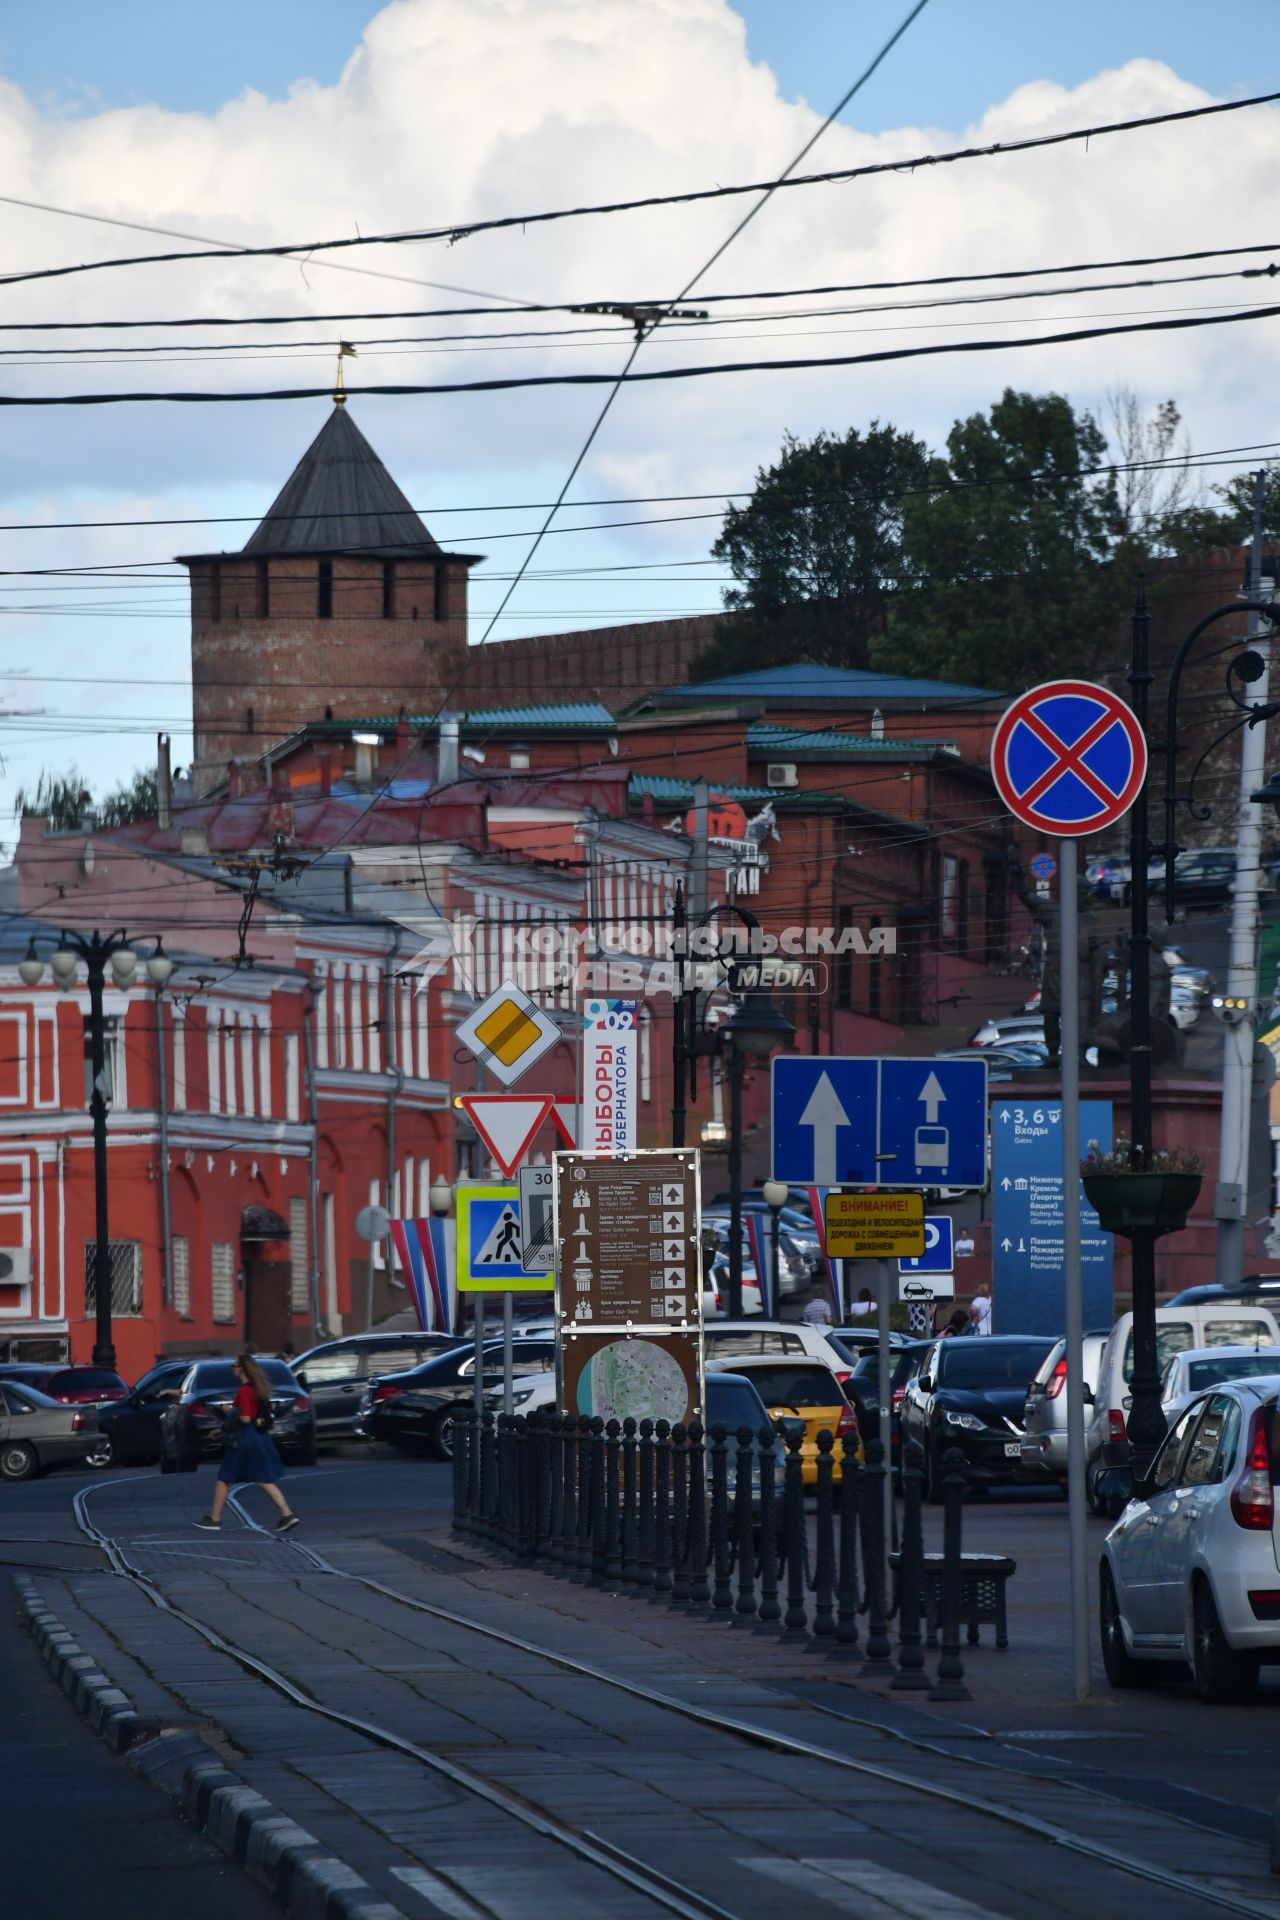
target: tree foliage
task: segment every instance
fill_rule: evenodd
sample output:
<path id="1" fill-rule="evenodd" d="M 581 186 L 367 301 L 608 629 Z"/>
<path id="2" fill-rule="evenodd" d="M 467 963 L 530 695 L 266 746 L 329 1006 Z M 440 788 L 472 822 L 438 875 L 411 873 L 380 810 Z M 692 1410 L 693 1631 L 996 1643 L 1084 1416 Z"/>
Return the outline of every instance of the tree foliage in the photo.
<path id="1" fill-rule="evenodd" d="M 155 818 L 158 802 L 156 773 L 141 767 L 96 804 L 77 767 L 72 765 L 59 775 L 43 769 L 34 789 L 20 788 L 15 797 L 16 811 L 25 818 L 45 818 L 55 830 L 70 831 L 80 827 L 86 814 L 92 814 L 98 825 L 113 827 Z"/>
<path id="2" fill-rule="evenodd" d="M 107 827 L 126 825 L 155 818 L 158 808 L 158 790 L 156 773 L 141 767 L 127 780 L 104 797 L 96 810 L 100 824 Z"/>
<path id="3" fill-rule="evenodd" d="M 867 665 L 871 642 L 886 632 L 890 597 L 902 580 L 905 501 L 927 478 L 927 447 L 913 436 L 873 421 L 865 434 L 851 428 L 842 438 L 822 433 L 806 444 L 788 435 L 778 462 L 760 473 L 750 501 L 730 508 L 712 554 L 728 562 L 736 584 L 725 592 L 725 605 L 736 617 L 693 669 L 698 680 L 798 659 L 855 668 Z"/>

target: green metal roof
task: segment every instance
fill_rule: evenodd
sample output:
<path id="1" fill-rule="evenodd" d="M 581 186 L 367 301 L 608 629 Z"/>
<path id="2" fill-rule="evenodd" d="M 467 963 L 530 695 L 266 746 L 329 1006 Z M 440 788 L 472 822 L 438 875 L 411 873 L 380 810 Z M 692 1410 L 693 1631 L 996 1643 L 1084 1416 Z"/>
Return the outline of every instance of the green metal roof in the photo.
<path id="1" fill-rule="evenodd" d="M 847 805 L 841 796 L 797 789 L 781 790 L 772 788 L 708 781 L 712 793 L 743 802 L 763 803 L 768 802 L 783 806 L 793 806 L 799 803 L 822 806 Z M 694 796 L 693 782 L 677 778 L 632 773 L 629 780 L 629 793 L 638 796 L 650 795 L 657 800 L 681 804 L 691 804 Z"/>
<path id="2" fill-rule="evenodd" d="M 467 733 L 519 728 L 522 732 L 580 730 L 589 732 L 614 731 L 615 721 L 608 709 L 597 703 L 569 703 L 564 705 L 482 709 L 468 712 L 462 716 L 462 730 Z M 312 723 L 314 730 L 347 733 L 355 731 L 394 732 L 402 723 L 416 732 L 434 733 L 438 728 L 441 715 L 434 713 L 389 715 L 334 719 Z"/>
<path id="3" fill-rule="evenodd" d="M 820 755 L 852 758 L 866 755 L 883 757 L 925 759 L 940 753 L 957 753 L 955 744 L 945 742 L 876 737 L 837 730 L 807 730 L 760 722 L 749 725 L 747 731 L 748 749 L 754 751 Z"/>

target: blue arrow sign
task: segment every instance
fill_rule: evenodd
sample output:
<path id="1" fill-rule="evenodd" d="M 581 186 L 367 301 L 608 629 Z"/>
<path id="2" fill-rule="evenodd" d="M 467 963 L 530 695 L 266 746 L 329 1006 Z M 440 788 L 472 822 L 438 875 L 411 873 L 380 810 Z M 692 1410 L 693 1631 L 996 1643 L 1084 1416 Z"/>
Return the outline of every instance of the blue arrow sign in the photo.
<path id="1" fill-rule="evenodd" d="M 897 1263 L 901 1274 L 926 1273 L 950 1274 L 953 1270 L 953 1222 L 950 1216 L 925 1216 L 925 1252 L 919 1256 L 901 1257 Z"/>
<path id="2" fill-rule="evenodd" d="M 773 1177 L 798 1184 L 985 1188 L 986 1181 L 986 1063 L 980 1060 L 893 1059 L 823 1056 L 786 1056 L 773 1060 Z"/>

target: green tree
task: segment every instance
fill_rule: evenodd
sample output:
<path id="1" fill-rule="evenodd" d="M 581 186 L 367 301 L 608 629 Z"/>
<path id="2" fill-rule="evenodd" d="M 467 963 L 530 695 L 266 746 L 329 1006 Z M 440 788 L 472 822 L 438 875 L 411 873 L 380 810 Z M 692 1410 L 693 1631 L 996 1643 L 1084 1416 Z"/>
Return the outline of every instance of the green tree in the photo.
<path id="1" fill-rule="evenodd" d="M 106 796 L 96 809 L 99 821 L 103 826 L 113 827 L 154 819 L 158 809 L 157 777 L 153 770 L 140 768 L 128 779 Z"/>
<path id="2" fill-rule="evenodd" d="M 852 668 L 867 666 L 872 639 L 886 633 L 890 599 L 902 576 L 904 503 L 912 488 L 925 484 L 928 448 L 914 436 L 873 420 L 865 434 L 851 428 L 842 438 L 823 432 L 807 443 L 788 435 L 778 462 L 758 474 L 754 493 L 746 505 L 730 507 L 712 553 L 729 564 L 736 584 L 725 592 L 725 607 L 736 616 L 692 669 L 691 678 L 702 680 L 797 659 Z"/>
<path id="3" fill-rule="evenodd" d="M 1166 518 L 1161 530 L 1166 549 L 1178 553 L 1195 553 L 1247 543 L 1252 537 L 1254 484 L 1252 473 L 1242 472 L 1209 489 L 1208 499 L 1183 507 Z M 1280 540 L 1280 473 L 1268 471 L 1264 499 L 1263 534 L 1268 541 Z"/>
<path id="4" fill-rule="evenodd" d="M 61 776 L 42 769 L 34 789 L 20 787 L 15 796 L 15 810 L 23 818 L 45 818 L 54 829 L 68 831 L 78 828 L 84 813 L 91 805 L 90 792 L 74 763 Z"/>
<path id="5" fill-rule="evenodd" d="M 947 440 L 947 459 L 931 463 L 932 489 L 908 500 L 904 544 L 918 585 L 897 606 L 888 643 L 876 649 L 880 662 L 919 675 L 1015 690 L 1045 673 L 1086 669 L 1111 640 L 1116 610 L 1112 561 L 1122 529 L 1113 476 L 1102 471 L 1107 443 L 1095 420 L 1058 394 L 1034 395 L 1008 389 L 989 411 L 956 422 Z"/>

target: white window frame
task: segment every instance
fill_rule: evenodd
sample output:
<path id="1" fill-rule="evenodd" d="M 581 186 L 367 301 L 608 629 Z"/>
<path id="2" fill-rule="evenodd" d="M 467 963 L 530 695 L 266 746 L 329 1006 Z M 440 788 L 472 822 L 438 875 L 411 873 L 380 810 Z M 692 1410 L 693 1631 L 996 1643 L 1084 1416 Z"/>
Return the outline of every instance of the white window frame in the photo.
<path id="1" fill-rule="evenodd" d="M 171 1240 L 171 1269 L 173 1293 L 172 1305 L 180 1318 L 191 1319 L 190 1287 L 190 1239 L 184 1235 L 174 1235 Z"/>
<path id="2" fill-rule="evenodd" d="M 285 1109 L 285 1119 L 290 1122 L 299 1122 L 301 1115 L 301 1035 L 291 1032 L 284 1035 Z"/>
<path id="3" fill-rule="evenodd" d="M 218 1008 L 206 1008 L 206 1036 L 208 1067 L 208 1110 L 212 1115 L 222 1112 L 221 1079 L 221 1017 Z"/>
<path id="4" fill-rule="evenodd" d="M 262 1117 L 271 1117 L 273 1104 L 272 1088 L 271 1031 L 266 1014 L 257 1017 L 257 1040 L 259 1089 L 258 1110 Z"/>
<path id="5" fill-rule="evenodd" d="M 171 1034 L 172 1044 L 172 1106 L 174 1111 L 185 1111 L 187 1105 L 186 1010 L 176 1002 L 171 1002 L 172 1012 Z"/>

